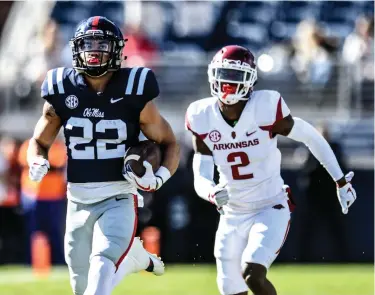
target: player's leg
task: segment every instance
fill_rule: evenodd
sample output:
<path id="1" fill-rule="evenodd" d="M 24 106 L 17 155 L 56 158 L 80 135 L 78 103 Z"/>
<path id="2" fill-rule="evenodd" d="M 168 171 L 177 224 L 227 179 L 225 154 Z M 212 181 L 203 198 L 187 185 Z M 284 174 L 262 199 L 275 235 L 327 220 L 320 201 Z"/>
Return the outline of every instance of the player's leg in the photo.
<path id="1" fill-rule="evenodd" d="M 90 206 L 69 201 L 68 200 L 66 222 L 66 229 L 64 241 L 65 255 L 65 259 L 69 269 L 71 286 L 74 294 L 77 295 L 83 295 L 87 286 L 87 281 L 89 266 L 89 260 L 91 251 L 92 239 L 92 232 L 93 224 L 95 219 L 90 211 Z"/>
<path id="2" fill-rule="evenodd" d="M 255 215 L 248 237 L 248 243 L 242 257 L 243 276 L 250 290 L 256 295 L 277 295 L 276 291 L 273 285 L 266 277 L 268 269 L 279 253 L 282 246 L 285 241 L 289 229 L 290 221 L 290 211 L 286 200 L 266 209 Z"/>
<path id="3" fill-rule="evenodd" d="M 276 295 L 277 293 L 275 288 L 271 282 L 266 278 L 267 272 L 267 268 L 261 264 L 251 263 L 246 263 L 243 272 L 243 276 L 249 288 L 253 293 L 255 295 Z"/>
<path id="4" fill-rule="evenodd" d="M 217 274 L 217 283 L 220 294 L 225 295 L 248 295 L 248 288 L 242 277 L 241 273 L 240 264 L 240 259 L 227 259 L 229 260 L 224 259 L 220 259 L 216 258 Z"/>
<path id="5" fill-rule="evenodd" d="M 164 263 L 157 256 L 146 251 L 139 237 L 135 237 L 132 245 L 129 252 L 119 266 L 114 278 L 113 282 L 113 286 L 117 286 L 121 281 L 125 277 L 130 274 L 145 270 L 159 276 L 164 274 Z"/>
<path id="6" fill-rule="evenodd" d="M 248 288 L 242 276 L 241 267 L 241 257 L 247 243 L 247 235 L 241 235 L 238 227 L 241 223 L 243 218 L 237 216 L 223 215 L 220 219 L 219 227 L 216 233 L 214 254 L 216 259 L 217 273 L 217 285 L 221 295 L 247 295 Z"/>
<path id="7" fill-rule="evenodd" d="M 136 203 L 134 196 L 130 194 L 121 195 L 122 199 L 116 198 L 112 198 L 102 202 L 99 209 L 101 213 L 94 226 L 92 251 L 90 259 L 90 266 L 88 278 L 88 285 L 84 295 L 109 295 L 113 288 L 113 281 L 118 267 L 128 253 L 133 242 L 136 230 L 137 222 L 136 209 L 137 211 Z"/>

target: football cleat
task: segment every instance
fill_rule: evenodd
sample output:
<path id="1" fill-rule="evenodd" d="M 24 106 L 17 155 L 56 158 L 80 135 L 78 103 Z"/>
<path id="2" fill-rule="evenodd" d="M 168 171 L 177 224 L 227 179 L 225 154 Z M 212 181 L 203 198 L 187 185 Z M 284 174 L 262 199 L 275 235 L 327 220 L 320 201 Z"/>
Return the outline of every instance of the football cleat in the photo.
<path id="1" fill-rule="evenodd" d="M 165 271 L 165 266 L 163 262 L 160 257 L 159 257 L 155 254 L 150 253 L 147 251 L 148 255 L 149 253 L 150 260 L 150 264 L 148 268 L 145 270 L 148 272 L 152 272 L 154 275 L 159 276 L 163 275 Z"/>

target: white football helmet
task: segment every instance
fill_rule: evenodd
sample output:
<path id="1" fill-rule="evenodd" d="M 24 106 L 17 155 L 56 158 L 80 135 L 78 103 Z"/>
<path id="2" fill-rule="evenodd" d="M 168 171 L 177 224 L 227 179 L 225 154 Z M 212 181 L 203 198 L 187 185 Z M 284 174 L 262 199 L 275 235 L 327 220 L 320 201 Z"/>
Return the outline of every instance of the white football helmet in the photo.
<path id="1" fill-rule="evenodd" d="M 240 100 L 247 100 L 249 99 L 252 88 L 257 80 L 257 70 L 254 55 L 247 49 L 241 46 L 232 45 L 230 46 L 226 46 L 219 50 L 211 62 L 208 67 L 208 77 L 211 89 L 212 96 L 217 96 L 224 104 L 232 105 L 236 103 Z"/>

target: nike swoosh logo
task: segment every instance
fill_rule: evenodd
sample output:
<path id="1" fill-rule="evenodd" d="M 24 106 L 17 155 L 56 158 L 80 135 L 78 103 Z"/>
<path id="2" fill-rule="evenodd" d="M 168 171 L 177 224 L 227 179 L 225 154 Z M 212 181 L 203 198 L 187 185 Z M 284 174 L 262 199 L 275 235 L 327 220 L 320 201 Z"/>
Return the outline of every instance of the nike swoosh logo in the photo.
<path id="1" fill-rule="evenodd" d="M 115 200 L 118 201 L 126 199 L 129 199 L 126 197 L 116 197 Z"/>
<path id="2" fill-rule="evenodd" d="M 115 103 L 123 99 L 123 97 L 121 97 L 116 99 L 112 98 L 111 98 L 110 102 L 113 103 Z"/>
<path id="3" fill-rule="evenodd" d="M 255 131 L 250 133 L 246 132 L 246 136 L 250 136 L 258 131 Z"/>
<path id="4" fill-rule="evenodd" d="M 148 192 L 153 192 L 156 190 L 150 189 L 150 184 L 148 187 L 144 187 L 138 183 L 136 179 L 135 180 L 136 183 L 140 189 Z"/>

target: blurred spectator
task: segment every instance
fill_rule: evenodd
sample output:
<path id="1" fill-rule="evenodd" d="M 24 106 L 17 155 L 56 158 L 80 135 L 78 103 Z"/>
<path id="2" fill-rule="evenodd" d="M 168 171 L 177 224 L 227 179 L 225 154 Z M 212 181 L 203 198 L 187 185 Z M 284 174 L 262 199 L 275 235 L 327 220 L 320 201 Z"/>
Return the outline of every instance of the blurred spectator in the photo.
<path id="1" fill-rule="evenodd" d="M 229 26 L 233 21 L 234 15 L 239 14 L 235 12 L 240 9 L 244 9 L 241 7 L 245 4 L 238 1 L 223 1 L 218 13 L 214 26 L 211 33 L 206 40 L 203 47 L 206 51 L 217 51 L 222 47 L 234 42 L 239 45 L 238 39 L 236 40 L 229 35 Z"/>
<path id="2" fill-rule="evenodd" d="M 0 158 L 0 202 L 1 204 L 6 200 L 7 196 L 7 173 L 9 165 L 5 154 L 1 149 Z"/>
<path id="3" fill-rule="evenodd" d="M 333 58 L 331 54 L 336 50 L 336 45 L 334 41 L 327 39 L 317 25 L 314 20 L 304 20 L 297 25 L 296 33 L 293 39 L 293 43 L 294 51 L 292 56 L 291 65 L 300 80 L 305 83 L 310 83 L 314 86 L 319 86 L 323 87 L 329 80 L 331 76 L 333 64 Z"/>
<path id="4" fill-rule="evenodd" d="M 353 88 L 352 94 L 354 99 L 363 97 L 361 98 L 365 104 L 364 108 L 373 109 L 373 102 L 374 92 L 373 88 L 374 78 L 374 19 L 369 19 L 362 16 L 356 20 L 356 26 L 354 32 L 349 35 L 346 39 L 343 48 L 343 59 L 349 65 L 348 73 L 351 84 Z M 367 94 L 364 90 L 367 90 Z"/>
<path id="5" fill-rule="evenodd" d="M 39 86 L 43 81 L 49 69 L 65 65 L 61 51 L 62 51 L 62 47 L 59 27 L 57 23 L 51 18 L 32 42 L 34 44 L 30 47 L 29 56 L 26 60 L 25 69 L 25 75 L 32 83 L 39 82 Z"/>
<path id="6" fill-rule="evenodd" d="M 20 173 L 20 169 L 18 165 L 17 160 L 19 145 L 16 139 L 9 137 L 5 136 L 0 139 L 1 154 L 4 160 L 3 165 L 6 165 L 3 168 L 4 173 L 3 175 L 5 182 L 6 186 L 4 187 L 5 193 L 5 197 L 2 199 L 0 199 L 0 206 L 5 207 L 17 207 L 19 204 L 19 195 L 20 183 L 19 179 Z"/>
<path id="7" fill-rule="evenodd" d="M 374 50 L 373 45 L 373 20 L 368 19 L 362 16 L 356 20 L 356 24 L 355 29 L 345 40 L 343 48 L 343 57 L 346 62 L 352 64 L 358 62 L 364 58 L 371 56 Z"/>
<path id="8" fill-rule="evenodd" d="M 305 262 L 309 260 L 308 257 L 312 257 L 312 254 L 318 245 L 314 244 L 314 241 L 321 240 L 322 229 L 328 229 L 328 236 L 332 240 L 325 243 L 331 244 L 336 253 L 337 257 L 328 253 L 322 254 L 321 258 L 325 261 L 332 259 L 339 261 L 347 260 L 348 255 L 346 247 L 347 243 L 345 237 L 344 215 L 342 214 L 340 205 L 337 199 L 336 190 L 336 185 L 326 170 L 310 152 L 304 165 L 301 169 L 302 175 L 298 182 L 304 184 L 305 200 L 301 204 L 305 209 L 301 223 L 300 245 L 301 261 Z M 344 172 L 347 170 L 343 161 L 341 146 L 337 143 L 331 140 L 327 127 L 323 124 L 317 128 L 328 142 L 337 158 L 339 164 Z"/>
<path id="9" fill-rule="evenodd" d="M 65 211 L 66 181 L 65 175 L 66 159 L 66 149 L 64 143 L 57 139 L 50 149 L 49 154 L 50 170 L 40 183 L 31 181 L 28 175 L 29 168 L 27 162 L 27 157 L 28 139 L 21 146 L 19 154 L 19 162 L 22 168 L 21 183 L 21 198 L 22 208 L 25 215 L 25 222 L 27 230 L 27 253 L 29 253 L 29 262 L 31 261 L 30 253 L 31 245 L 33 242 L 33 234 L 37 232 L 42 232 L 47 235 L 52 249 L 52 263 L 57 264 L 64 264 L 63 243 Z"/>
<path id="10" fill-rule="evenodd" d="M 65 55 L 67 54 L 62 54 L 62 47 L 60 35 L 61 33 L 58 24 L 53 20 L 51 18 L 35 37 L 34 39 L 30 40 L 30 44 L 28 54 L 24 58 L 22 66 L 18 69 L 19 74 L 14 86 L 14 94 L 18 99 L 19 106 L 22 110 L 31 108 L 42 103 L 40 99 L 40 87 L 49 69 L 67 65 Z"/>
<path id="11" fill-rule="evenodd" d="M 147 66 L 151 63 L 156 61 L 159 57 L 158 49 L 156 44 L 151 40 L 143 30 L 140 25 L 130 25 L 124 28 L 124 36 L 128 40 L 125 45 L 123 55 L 127 56 L 126 65 L 127 67 L 138 66 Z"/>
<path id="12" fill-rule="evenodd" d="M 0 263 L 11 263 L 20 262 L 23 260 L 22 249 L 19 245 L 23 235 L 22 221 L 18 210 L 19 200 L 19 184 L 20 170 L 17 161 L 18 150 L 19 146 L 16 140 L 10 137 L 5 136 L 0 139 Z"/>

